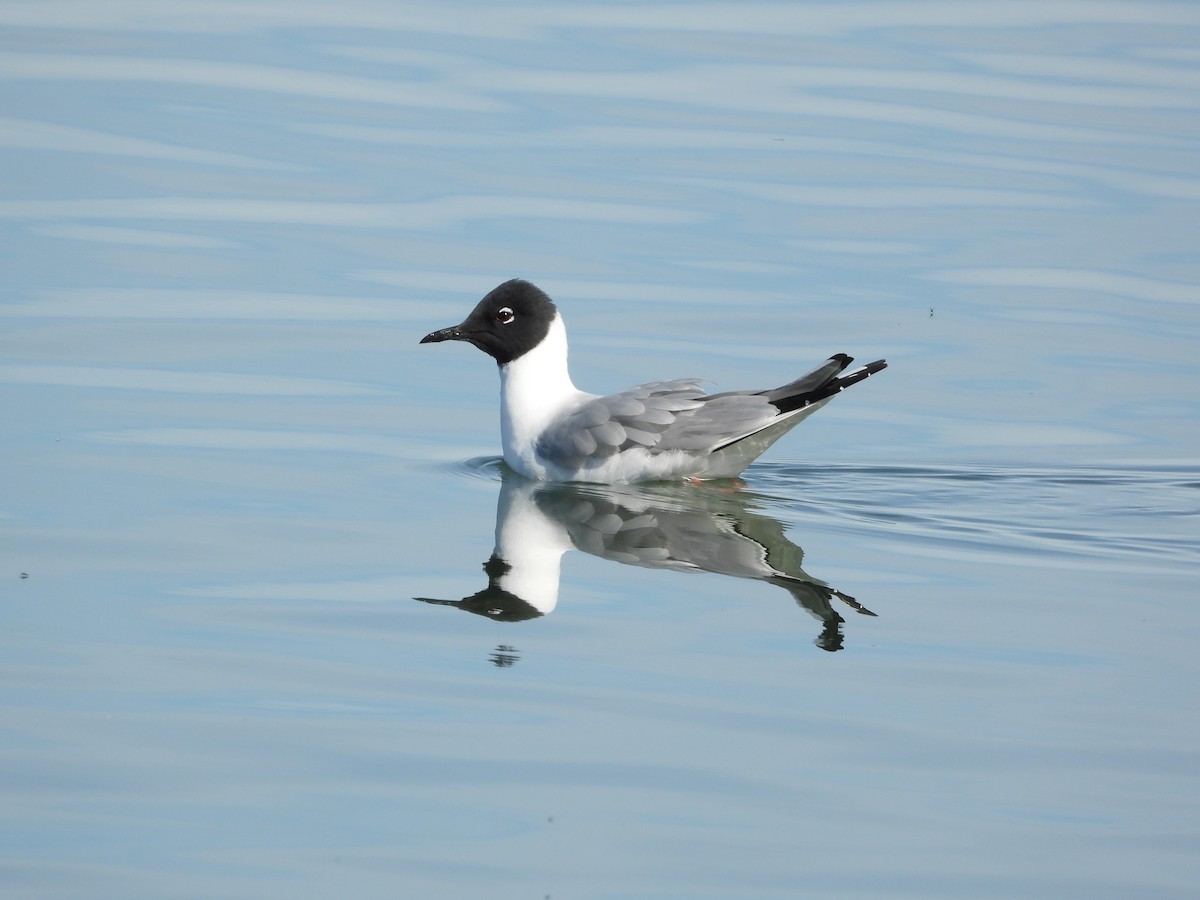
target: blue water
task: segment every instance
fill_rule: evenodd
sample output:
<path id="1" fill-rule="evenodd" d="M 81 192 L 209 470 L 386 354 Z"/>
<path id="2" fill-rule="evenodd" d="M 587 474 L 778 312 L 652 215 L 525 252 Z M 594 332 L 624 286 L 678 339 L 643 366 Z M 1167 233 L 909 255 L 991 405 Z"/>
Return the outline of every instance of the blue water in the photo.
<path id="1" fill-rule="evenodd" d="M 64 2 L 0 6 L 0 696 L 0 889 L 6 897 L 1193 897 L 1200 878 L 1200 607 L 1193 601 L 1200 554 L 1200 9 L 1191 3 L 478 4 Z M 835 351 L 891 363 L 791 433 L 735 484 L 572 489 L 530 486 L 503 470 L 493 363 L 467 345 L 417 346 L 421 334 L 460 320 L 486 290 L 512 276 L 530 277 L 557 299 L 570 331 L 575 382 L 597 393 L 656 378 L 701 375 L 725 389 L 779 385 Z M 523 587 L 498 593 L 500 548 Z"/>

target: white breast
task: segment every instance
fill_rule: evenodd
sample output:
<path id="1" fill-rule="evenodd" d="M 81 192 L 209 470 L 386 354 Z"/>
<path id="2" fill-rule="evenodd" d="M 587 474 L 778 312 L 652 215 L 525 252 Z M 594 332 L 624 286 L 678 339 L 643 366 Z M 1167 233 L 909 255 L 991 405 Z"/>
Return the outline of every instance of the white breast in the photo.
<path id="1" fill-rule="evenodd" d="M 567 364 L 568 351 L 566 332 L 560 317 L 556 314 L 547 335 L 539 345 L 514 361 L 500 367 L 501 391 L 501 431 L 504 459 L 511 468 L 531 478 L 546 478 L 545 464 L 538 459 L 535 450 L 538 438 L 554 419 L 595 396 L 578 390 L 571 381 Z"/>

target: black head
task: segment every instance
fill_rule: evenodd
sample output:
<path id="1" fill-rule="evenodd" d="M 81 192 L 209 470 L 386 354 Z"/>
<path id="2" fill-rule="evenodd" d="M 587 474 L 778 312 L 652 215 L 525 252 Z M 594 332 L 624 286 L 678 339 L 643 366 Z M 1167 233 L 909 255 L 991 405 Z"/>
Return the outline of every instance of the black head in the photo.
<path id="1" fill-rule="evenodd" d="M 432 332 L 421 339 L 420 343 L 462 340 L 472 344 L 494 358 L 499 365 L 504 365 L 520 357 L 535 347 L 545 338 L 557 313 L 555 305 L 545 293 L 528 281 L 513 279 L 500 285 L 487 294 L 461 324 Z"/>

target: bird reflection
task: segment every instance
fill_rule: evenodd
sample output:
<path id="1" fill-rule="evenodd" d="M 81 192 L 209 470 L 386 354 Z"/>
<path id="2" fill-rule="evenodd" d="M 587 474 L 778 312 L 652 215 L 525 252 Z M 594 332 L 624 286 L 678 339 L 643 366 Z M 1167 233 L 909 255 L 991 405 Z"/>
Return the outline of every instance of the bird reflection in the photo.
<path id="1" fill-rule="evenodd" d="M 782 524 L 753 508 L 757 499 L 752 493 L 711 482 L 696 484 L 606 486 L 533 482 L 505 472 L 498 501 L 495 550 L 483 567 L 489 582 L 483 590 L 457 601 L 414 598 L 430 604 L 451 606 L 499 621 L 522 621 L 550 613 L 557 606 L 562 555 L 573 548 L 620 563 L 683 572 L 707 572 L 762 581 L 782 588 L 806 611 L 823 624 L 815 645 L 830 652 L 843 649 L 842 617 L 832 603 L 835 599 L 859 614 L 875 616 L 852 597 L 807 574 L 802 568 L 803 550 L 786 538 Z M 504 666 L 517 660 L 511 646 L 498 648 Z"/>

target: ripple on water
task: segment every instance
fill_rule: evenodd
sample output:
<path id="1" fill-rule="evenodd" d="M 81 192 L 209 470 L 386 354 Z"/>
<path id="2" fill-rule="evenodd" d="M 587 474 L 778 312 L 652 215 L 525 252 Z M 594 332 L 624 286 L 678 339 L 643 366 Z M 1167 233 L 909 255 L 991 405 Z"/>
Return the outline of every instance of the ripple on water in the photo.
<path id="1" fill-rule="evenodd" d="M 477 480 L 482 480 L 499 482 L 508 470 L 501 456 L 478 456 L 460 460 L 445 462 L 438 465 L 437 470 L 454 476 Z"/>
<path id="2" fill-rule="evenodd" d="M 1200 545 L 1194 524 L 1200 511 L 1199 471 L 1195 466 L 1165 465 L 1119 467 L 926 467 L 851 465 L 819 466 L 761 463 L 747 472 L 751 488 L 764 494 L 774 508 L 791 518 L 828 527 L 837 522 L 856 531 L 877 531 L 893 539 L 951 550 L 957 548 L 996 555 L 1063 563 L 1086 559 L 1089 565 L 1110 564 L 1121 568 L 1193 566 L 1200 562 Z"/>

